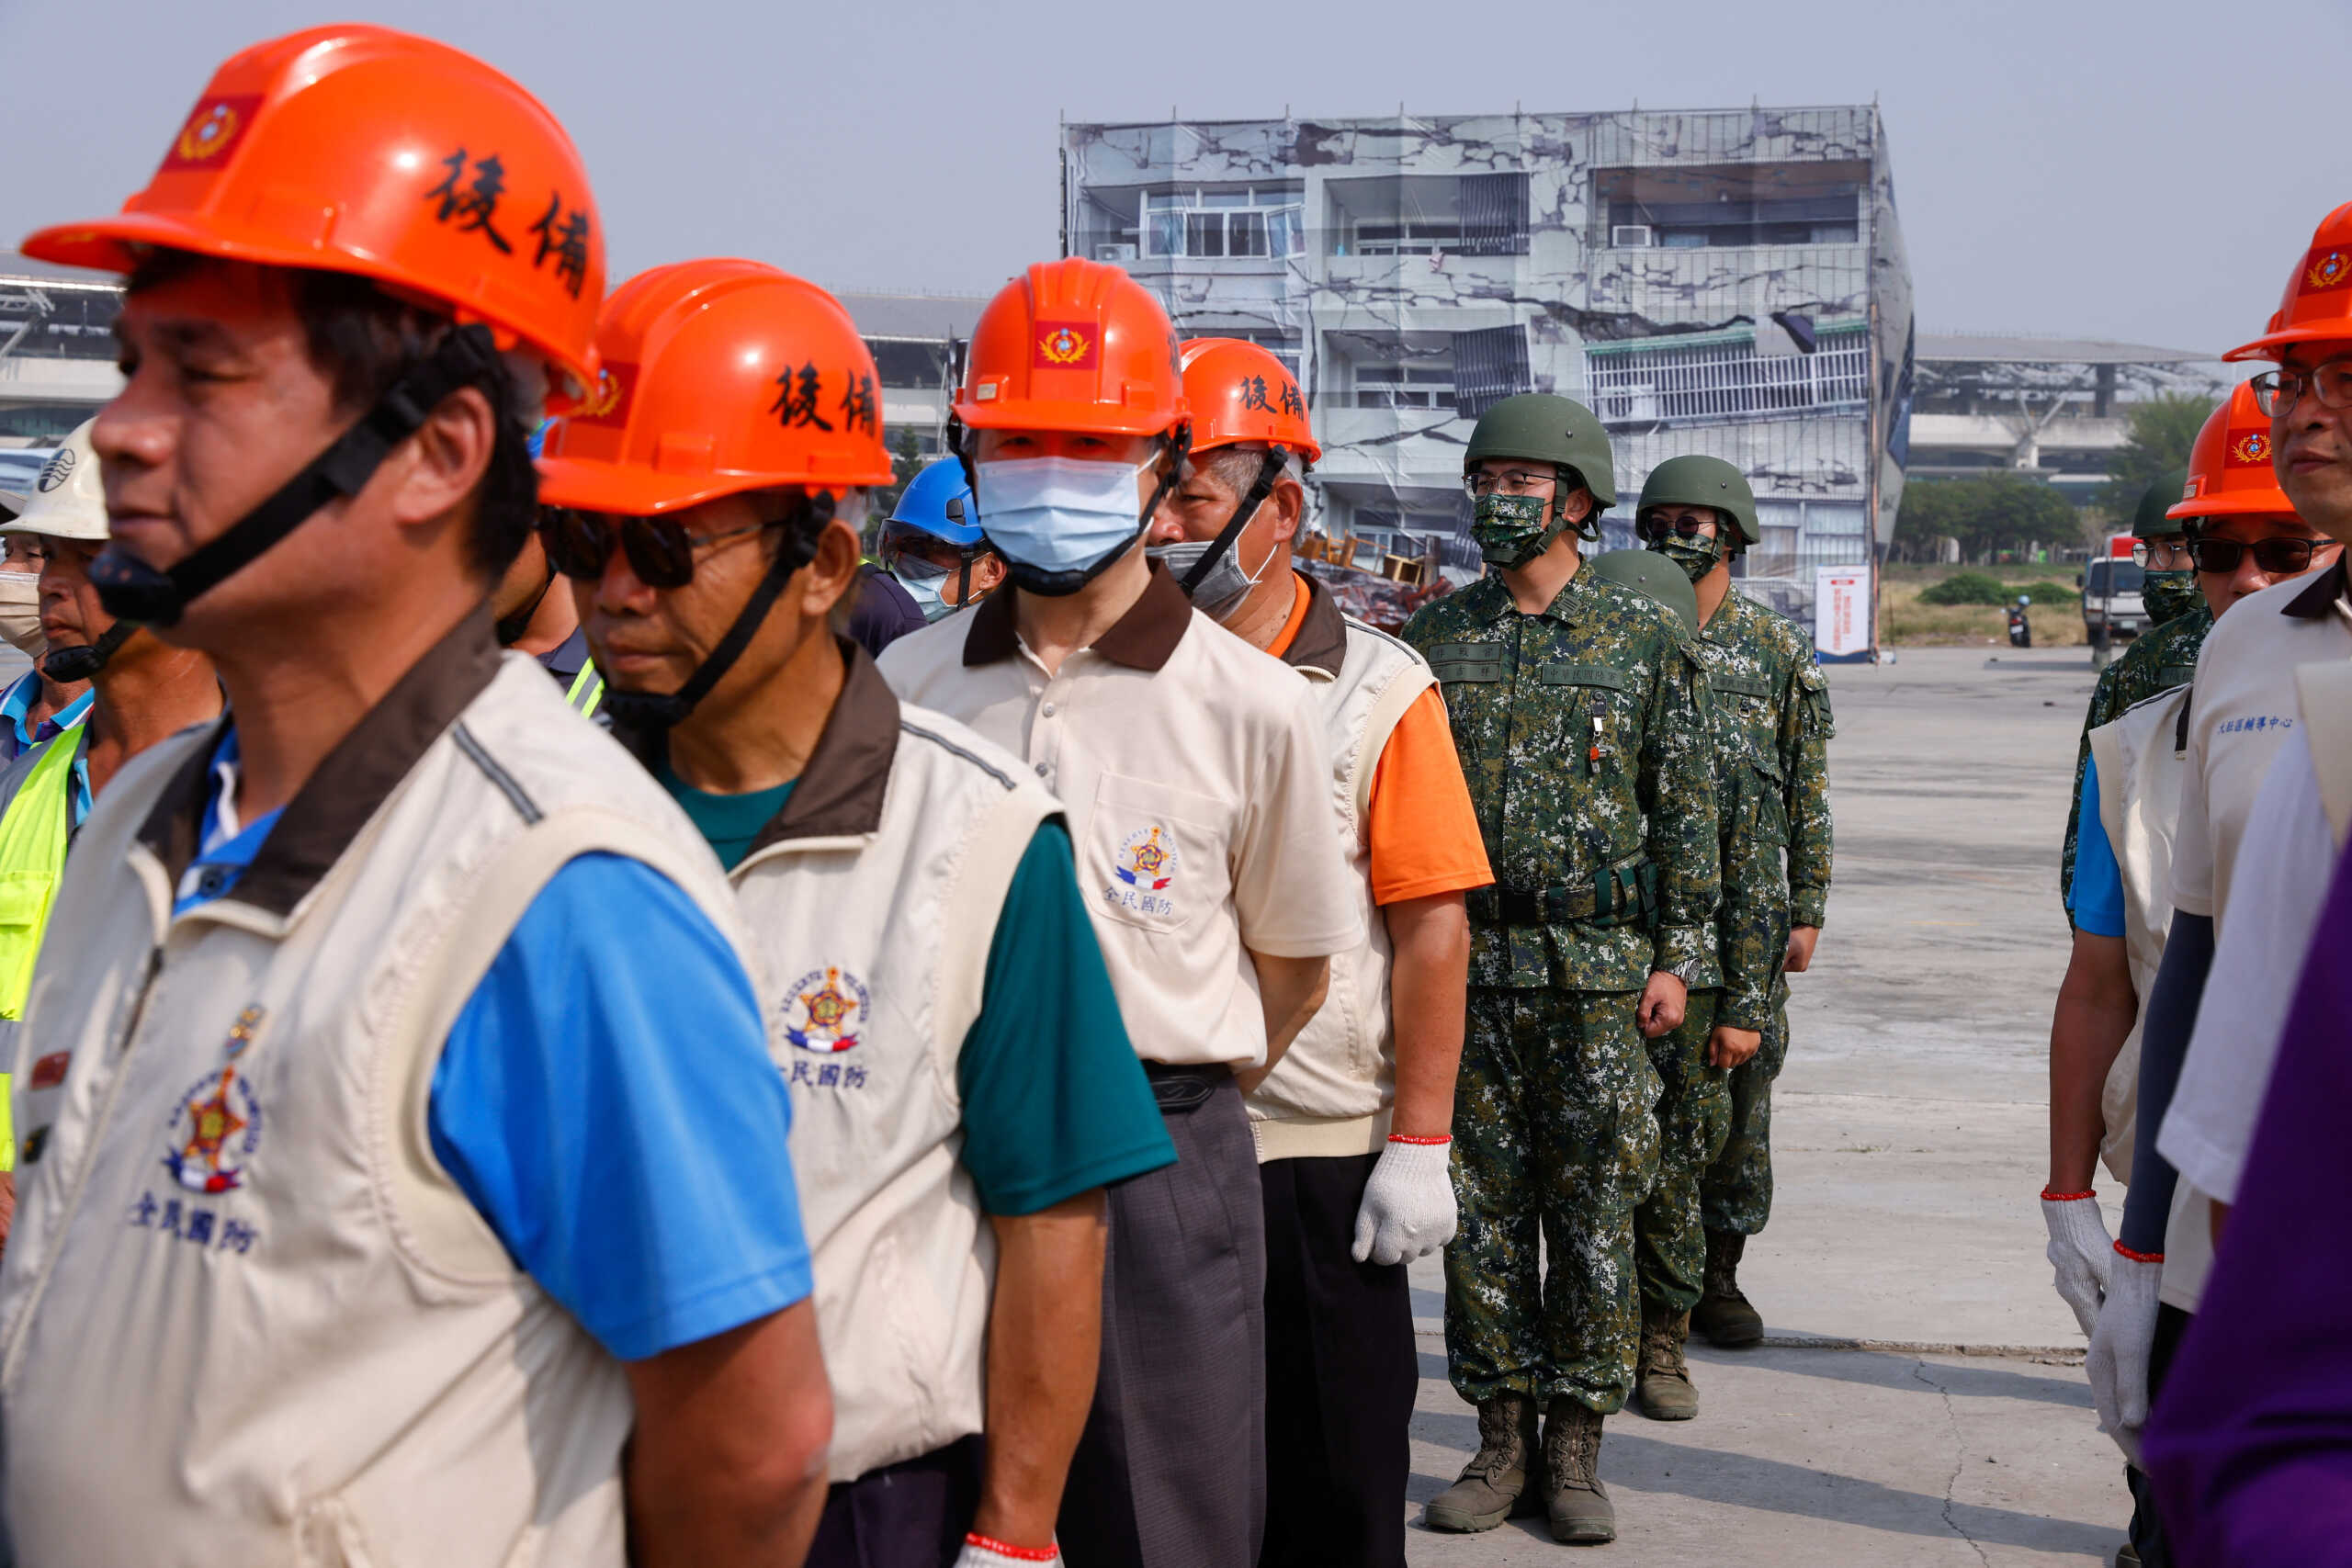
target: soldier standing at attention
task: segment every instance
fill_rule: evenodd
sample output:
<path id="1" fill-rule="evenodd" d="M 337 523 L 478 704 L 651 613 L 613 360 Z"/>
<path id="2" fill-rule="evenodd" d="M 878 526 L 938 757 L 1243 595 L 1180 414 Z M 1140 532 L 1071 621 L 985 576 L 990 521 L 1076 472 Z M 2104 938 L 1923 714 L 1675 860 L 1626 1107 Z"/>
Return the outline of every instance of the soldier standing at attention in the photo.
<path id="1" fill-rule="evenodd" d="M 1713 919 L 1719 894 L 1719 853 L 1702 676 L 1677 620 L 1651 599 L 1580 569 L 1579 532 L 1597 537 L 1599 513 L 1616 500 L 1609 443 L 1595 415 L 1569 399 L 1530 393 L 1499 401 L 1479 420 L 1464 457 L 1475 536 L 1495 573 L 1419 610 L 1405 630 L 1439 678 L 1498 886 L 1468 894 L 1472 937 L 1467 1028 L 1453 1117 L 1460 1231 L 1446 1258 L 1446 1328 L 1451 1382 L 1479 1410 L 1480 1449 L 1458 1482 L 1428 1506 L 1430 1528 L 1464 1531 L 1498 1526 L 1520 1503 L 1535 1445 L 1537 1408 L 1546 1410 L 1538 1485 L 1557 1540 L 1589 1543 L 1615 1539 L 1613 1512 L 1597 1472 L 1602 1417 L 1622 1408 L 1632 1379 L 1639 1325 L 1633 1216 L 1657 1174 L 1658 1078 L 1642 1043 L 1680 1026 L 1689 989 L 1718 985 Z M 1539 1276 L 1538 1226 L 1550 1238 L 1549 1284 Z"/>
<path id="2" fill-rule="evenodd" d="M 2062 854 L 2061 892 L 2072 920 L 2072 889 L 2079 831 L 2083 777 L 2091 755 L 2090 734 L 2147 699 L 2191 682 L 2199 652 L 2214 619 L 2199 587 L 2188 544 L 2193 520 L 2168 519 L 2165 513 L 2183 499 L 2189 473 L 2183 468 L 2157 477 L 2143 493 L 2133 518 L 2134 558 L 2143 569 L 2142 598 L 2152 627 L 2098 675 L 2085 719 Z"/>
<path id="3" fill-rule="evenodd" d="M 1668 460 L 1650 474 L 1637 508 L 1638 529 L 1650 549 L 1679 566 L 1694 585 L 1701 630 L 1695 647 L 1706 673 L 1722 839 L 1723 901 L 1717 921 L 1723 988 L 1707 1002 L 1697 998 L 1680 1032 L 1651 1044 L 1668 1089 L 1658 1110 L 1662 1141 L 1659 1185 L 1637 1218 L 1644 1334 L 1637 1385 L 1642 1410 L 1658 1419 L 1687 1419 L 1698 1411 L 1682 1349 L 1694 1322 L 1716 1345 L 1750 1345 L 1761 1338 L 1762 1322 L 1737 1288 L 1736 1270 L 1746 1238 L 1762 1229 L 1770 1206 L 1770 1094 L 1788 1045 L 1784 971 L 1807 967 L 1823 921 L 1832 857 L 1826 748 L 1833 730 L 1826 683 L 1804 630 L 1731 589 L 1730 558 L 1761 539 L 1753 495 L 1739 469 L 1717 457 L 1691 455 Z"/>

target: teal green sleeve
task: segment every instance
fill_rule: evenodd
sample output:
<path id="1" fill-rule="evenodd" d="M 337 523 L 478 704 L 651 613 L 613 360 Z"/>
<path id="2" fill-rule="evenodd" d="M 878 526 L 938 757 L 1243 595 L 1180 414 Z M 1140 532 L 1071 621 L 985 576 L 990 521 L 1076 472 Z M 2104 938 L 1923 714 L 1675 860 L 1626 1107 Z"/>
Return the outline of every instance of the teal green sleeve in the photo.
<path id="1" fill-rule="evenodd" d="M 1057 818 L 1040 825 L 1015 871 L 991 945 L 980 1013 L 967 1032 L 956 1066 L 967 1134 L 962 1157 L 988 1213 L 1009 1216 L 1036 1213 L 1064 1200 L 1173 1163 L 1177 1156 L 1126 1032 L 1091 926 L 1078 892 L 1070 839 Z"/>

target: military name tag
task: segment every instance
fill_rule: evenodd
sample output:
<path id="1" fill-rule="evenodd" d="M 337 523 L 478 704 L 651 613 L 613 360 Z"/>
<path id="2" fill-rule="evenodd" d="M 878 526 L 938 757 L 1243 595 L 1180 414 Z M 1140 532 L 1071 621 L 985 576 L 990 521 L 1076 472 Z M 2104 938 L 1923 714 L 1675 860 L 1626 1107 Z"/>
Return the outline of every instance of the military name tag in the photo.
<path id="1" fill-rule="evenodd" d="M 1607 666 L 1564 664 L 1554 664 L 1543 667 L 1538 677 L 1540 684 L 1550 686 L 1576 686 L 1599 688 L 1618 692 L 1625 691 L 1629 682 L 1622 672 Z"/>
<path id="2" fill-rule="evenodd" d="M 1769 678 L 1728 673 L 1709 672 L 1706 679 L 1713 691 L 1768 699 L 1774 694 L 1774 685 Z"/>
<path id="3" fill-rule="evenodd" d="M 1499 645 L 1486 643 L 1453 643 L 1432 646 L 1425 655 L 1434 675 L 1441 682 L 1494 682 L 1502 680 L 1502 649 Z"/>

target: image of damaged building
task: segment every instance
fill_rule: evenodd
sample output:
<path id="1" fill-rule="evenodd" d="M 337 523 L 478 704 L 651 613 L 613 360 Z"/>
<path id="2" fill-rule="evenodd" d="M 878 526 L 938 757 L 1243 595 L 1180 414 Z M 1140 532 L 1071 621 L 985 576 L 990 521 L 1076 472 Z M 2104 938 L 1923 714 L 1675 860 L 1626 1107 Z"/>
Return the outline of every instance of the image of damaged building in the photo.
<path id="1" fill-rule="evenodd" d="M 1883 122 L 1870 107 L 1065 125 L 1062 142 L 1064 252 L 1123 265 L 1164 299 L 1181 334 L 1249 337 L 1296 369 L 1326 452 L 1316 472 L 1317 528 L 1385 551 L 1438 557 L 1452 576 L 1476 571 L 1460 480 L 1463 451 L 1476 416 L 1498 399 L 1529 390 L 1564 393 L 1594 408 L 1613 437 L 1619 504 L 1605 521 L 1609 545 L 1630 545 L 1633 503 L 1649 469 L 1671 456 L 1702 451 L 1733 460 L 1751 479 L 1764 539 L 1744 564 L 1750 593 L 1802 613 L 1818 565 L 1860 565 L 1890 539 L 1903 483 L 1912 352 L 1911 291 Z"/>

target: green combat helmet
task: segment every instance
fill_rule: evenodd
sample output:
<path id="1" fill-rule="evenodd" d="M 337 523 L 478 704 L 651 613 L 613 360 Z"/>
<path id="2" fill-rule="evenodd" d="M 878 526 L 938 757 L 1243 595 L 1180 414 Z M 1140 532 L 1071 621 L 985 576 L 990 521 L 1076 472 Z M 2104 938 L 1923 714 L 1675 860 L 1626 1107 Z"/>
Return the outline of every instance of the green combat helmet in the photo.
<path id="1" fill-rule="evenodd" d="M 1599 578 L 1616 582 L 1657 602 L 1678 616 L 1687 637 L 1695 637 L 1699 630 L 1699 613 L 1695 589 L 1681 569 L 1659 554 L 1642 549 L 1621 549 L 1599 555 L 1589 563 Z"/>
<path id="2" fill-rule="evenodd" d="M 2146 539 L 2181 534 L 2196 520 L 2176 520 L 2166 517 L 2167 509 L 2182 501 L 2189 472 L 2184 468 L 2162 474 L 2151 482 L 2137 505 L 2131 532 L 2135 538 Z"/>
<path id="3" fill-rule="evenodd" d="M 1761 542 L 1756 503 L 1748 482 L 1736 466 L 1713 456 L 1687 455 L 1668 459 L 1653 470 L 1645 482 L 1635 512 L 1637 520 L 1656 505 L 1707 506 L 1733 519 L 1743 545 L 1752 547 Z"/>
<path id="4" fill-rule="evenodd" d="M 1551 394 L 1527 392 L 1495 402 L 1477 421 L 1464 455 L 1464 470 L 1465 477 L 1483 461 L 1493 457 L 1554 464 L 1563 493 L 1580 485 L 1592 494 L 1596 505 L 1578 532 L 1584 538 L 1600 538 L 1600 514 L 1616 502 L 1611 450 L 1605 432 L 1592 411 L 1573 400 Z M 1550 547 L 1566 526 L 1555 517 L 1524 559 Z"/>

